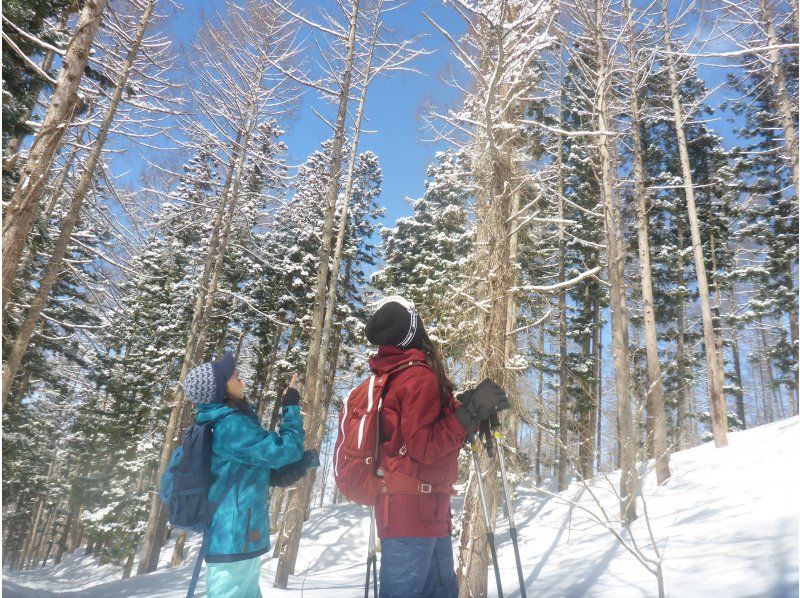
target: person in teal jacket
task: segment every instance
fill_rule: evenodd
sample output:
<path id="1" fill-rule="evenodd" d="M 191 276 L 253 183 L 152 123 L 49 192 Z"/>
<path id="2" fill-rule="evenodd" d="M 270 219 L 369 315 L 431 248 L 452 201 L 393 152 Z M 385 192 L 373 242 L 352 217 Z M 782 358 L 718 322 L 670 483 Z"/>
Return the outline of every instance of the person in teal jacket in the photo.
<path id="1" fill-rule="evenodd" d="M 271 471 L 300 461 L 303 456 L 305 435 L 299 405 L 300 395 L 296 388 L 297 374 L 293 377 L 281 400 L 283 420 L 278 433 L 264 430 L 252 408 L 243 398 L 244 384 L 237 371 L 233 356 L 228 352 L 219 361 L 200 365 L 189 372 L 184 382 L 186 398 L 197 405 L 197 423 L 217 420 L 213 434 L 211 467 L 215 480 L 210 490 L 209 499 L 218 504 L 209 531 L 206 558 L 206 581 L 208 598 L 256 598 L 261 596 L 259 585 L 260 557 L 270 549 L 268 497 Z"/>

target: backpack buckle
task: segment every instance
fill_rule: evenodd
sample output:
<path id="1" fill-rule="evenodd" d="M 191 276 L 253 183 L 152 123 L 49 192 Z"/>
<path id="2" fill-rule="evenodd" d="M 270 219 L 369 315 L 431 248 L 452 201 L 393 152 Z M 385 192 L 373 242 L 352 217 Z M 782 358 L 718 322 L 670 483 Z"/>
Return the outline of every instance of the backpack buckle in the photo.
<path id="1" fill-rule="evenodd" d="M 432 492 L 432 488 L 431 484 L 424 483 L 420 483 L 419 485 L 419 489 L 420 493 L 426 494 L 430 494 Z"/>
<path id="2" fill-rule="evenodd" d="M 367 457 L 365 461 L 367 465 L 368 464 L 371 464 L 373 461 L 374 460 L 373 457 Z"/>
<path id="3" fill-rule="evenodd" d="M 405 456 L 407 452 L 408 449 L 407 449 L 406 445 L 402 445 L 398 452 L 400 456 Z"/>

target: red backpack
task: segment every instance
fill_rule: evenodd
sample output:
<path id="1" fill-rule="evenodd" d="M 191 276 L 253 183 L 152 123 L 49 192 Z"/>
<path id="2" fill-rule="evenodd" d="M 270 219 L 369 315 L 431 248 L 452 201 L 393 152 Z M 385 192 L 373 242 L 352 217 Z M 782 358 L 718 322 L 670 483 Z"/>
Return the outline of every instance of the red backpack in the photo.
<path id="1" fill-rule="evenodd" d="M 337 441 L 335 445 L 333 462 L 335 480 L 339 489 L 348 500 L 367 506 L 375 506 L 382 481 L 377 471 L 380 433 L 380 413 L 384 394 L 390 376 L 412 365 L 428 365 L 420 361 L 409 361 L 380 376 L 373 375 L 358 386 L 351 390 L 340 412 Z"/>

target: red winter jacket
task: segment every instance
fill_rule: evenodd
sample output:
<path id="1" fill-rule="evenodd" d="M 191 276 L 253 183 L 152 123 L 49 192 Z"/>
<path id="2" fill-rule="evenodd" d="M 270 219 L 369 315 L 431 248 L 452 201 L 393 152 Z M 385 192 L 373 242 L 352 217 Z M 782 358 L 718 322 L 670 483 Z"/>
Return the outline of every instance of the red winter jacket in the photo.
<path id="1" fill-rule="evenodd" d="M 391 376 L 383 401 L 380 424 L 381 429 L 380 466 L 386 471 L 398 471 L 418 479 L 424 483 L 445 486 L 453 485 L 458 479 L 458 453 L 465 440 L 466 433 L 454 415 L 455 402 L 451 396 L 447 406 L 442 408 L 436 374 L 428 367 L 419 365 L 409 367 Z M 397 494 L 380 496 L 376 505 L 376 514 L 379 537 L 443 537 L 451 532 L 450 494 L 440 493 L 426 494 Z M 370 369 L 379 376 L 408 361 L 426 361 L 422 350 L 380 346 L 378 354 L 370 359 Z"/>

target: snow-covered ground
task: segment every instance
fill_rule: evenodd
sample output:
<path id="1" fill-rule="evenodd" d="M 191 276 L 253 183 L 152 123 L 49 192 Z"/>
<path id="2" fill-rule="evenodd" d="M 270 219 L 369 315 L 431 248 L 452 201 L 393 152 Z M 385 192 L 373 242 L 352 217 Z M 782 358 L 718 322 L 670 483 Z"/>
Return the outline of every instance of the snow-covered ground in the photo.
<path id="1" fill-rule="evenodd" d="M 731 446 L 718 450 L 709 444 L 672 455 L 672 479 L 658 488 L 653 472 L 646 475 L 643 487 L 650 524 L 662 555 L 666 594 L 675 597 L 798 597 L 798 569 L 800 492 L 798 488 L 798 445 L 800 425 L 797 417 L 728 436 Z M 575 482 L 566 493 L 546 497 L 527 484 L 519 488 L 516 518 L 528 595 L 550 597 L 604 596 L 618 598 L 657 595 L 656 579 L 610 533 L 583 510 L 569 504 L 574 501 L 596 514 L 601 513 L 592 493 L 612 518 L 618 510 L 612 487 L 619 475 L 597 480 L 588 489 Z M 364 563 L 368 526 L 367 510 L 353 505 L 337 505 L 316 509 L 304 528 L 296 576 L 291 578 L 289 591 L 272 590 L 275 563 L 268 555 L 262 560 L 262 591 L 266 596 L 303 595 L 312 598 L 352 597 L 363 595 Z M 28 572 L 3 572 L 4 597 L 70 596 L 114 598 L 184 596 L 192 564 L 172 569 L 165 566 L 172 550 L 168 547 L 162 552 L 162 566 L 153 574 L 120 581 L 121 569 L 109 566 L 98 567 L 91 557 L 68 555 L 59 566 Z M 513 553 L 504 519 L 497 521 L 502 578 L 505 596 L 519 596 Z M 653 556 L 641 502 L 639 520 L 632 526 L 638 544 L 648 558 Z M 197 549 L 197 539 L 189 542 L 191 562 Z M 497 595 L 490 573 L 490 595 Z M 202 576 L 197 596 L 205 594 Z"/>

